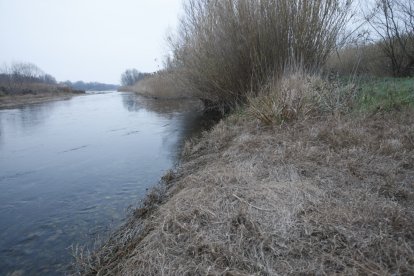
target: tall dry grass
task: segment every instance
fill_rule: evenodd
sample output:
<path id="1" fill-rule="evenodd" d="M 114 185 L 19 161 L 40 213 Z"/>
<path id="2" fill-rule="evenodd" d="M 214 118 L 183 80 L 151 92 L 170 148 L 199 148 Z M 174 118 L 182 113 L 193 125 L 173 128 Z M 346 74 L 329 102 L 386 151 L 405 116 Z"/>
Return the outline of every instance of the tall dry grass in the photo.
<path id="1" fill-rule="evenodd" d="M 279 78 L 273 77 L 264 85 L 259 89 L 259 94 L 248 99 L 249 103 L 247 107 L 248 112 L 266 124 L 278 124 L 300 120 L 305 121 L 311 117 L 320 116 L 323 114 L 341 114 L 349 112 L 353 107 L 357 94 L 357 86 L 353 83 L 342 84 L 337 80 L 325 80 L 318 74 L 309 74 L 304 70 L 296 67 L 293 71 L 285 71 L 284 75 Z"/>
<path id="2" fill-rule="evenodd" d="M 124 86 L 119 89 L 119 91 L 125 91 L 134 92 L 140 95 L 153 98 L 160 99 L 173 99 L 192 98 L 193 96 L 190 90 L 183 85 L 175 77 L 175 75 L 168 71 L 160 71 L 155 74 L 148 76 L 141 80 L 130 86 Z"/>
<path id="3" fill-rule="evenodd" d="M 170 40 L 173 53 L 173 58 L 170 64 L 176 75 L 190 90 L 195 92 L 201 98 L 216 104 L 230 106 L 245 101 L 248 92 L 255 91 L 272 75 L 282 74 L 286 65 L 293 62 L 302 64 L 304 68 L 312 70 L 318 67 L 325 62 L 336 41 L 339 32 L 345 24 L 350 6 L 350 1 L 335 0 L 317 0 L 313 1 L 297 0 L 263 0 L 259 1 L 243 0 L 189 0 L 185 2 L 184 15 L 181 19 L 178 36 Z"/>

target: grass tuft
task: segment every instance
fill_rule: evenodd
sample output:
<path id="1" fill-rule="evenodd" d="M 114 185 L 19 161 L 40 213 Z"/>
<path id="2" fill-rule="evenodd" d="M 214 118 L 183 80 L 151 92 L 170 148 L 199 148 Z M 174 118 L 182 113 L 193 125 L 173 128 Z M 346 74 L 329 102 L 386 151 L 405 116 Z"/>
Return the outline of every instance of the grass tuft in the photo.
<path id="1" fill-rule="evenodd" d="M 261 121 L 266 124 L 278 124 L 290 122 L 298 120 L 305 120 L 313 116 L 319 116 L 323 114 L 332 114 L 347 113 L 353 107 L 356 96 L 357 90 L 355 85 L 351 83 L 343 85 L 337 81 L 333 82 L 329 82 L 316 75 L 311 75 L 301 71 L 296 71 L 296 73 L 290 73 L 285 75 L 279 79 L 273 78 L 265 85 L 261 89 L 258 96 L 250 97 L 248 109 L 252 115 Z"/>

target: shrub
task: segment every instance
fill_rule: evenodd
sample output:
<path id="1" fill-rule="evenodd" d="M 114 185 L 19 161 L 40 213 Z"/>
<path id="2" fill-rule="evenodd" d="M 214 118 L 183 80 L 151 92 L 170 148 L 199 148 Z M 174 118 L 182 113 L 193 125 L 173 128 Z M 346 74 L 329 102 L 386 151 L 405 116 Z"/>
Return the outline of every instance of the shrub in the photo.
<path id="1" fill-rule="evenodd" d="M 227 1 L 213 0 L 188 0 L 185 5 L 184 14 L 182 18 L 177 37 L 170 40 L 173 54 L 173 59 L 170 66 L 184 83 L 202 99 L 221 106 L 233 106 L 238 103 L 246 100 L 249 91 L 255 91 L 271 76 L 280 76 L 284 70 L 286 64 L 293 62 L 301 63 L 305 69 L 312 70 L 324 63 L 336 41 L 338 33 L 346 22 L 347 13 L 350 7 L 350 1 L 334 0 L 317 0 L 313 1 L 297 0 L 263 0 L 259 1 L 243 0 L 231 0 Z"/>

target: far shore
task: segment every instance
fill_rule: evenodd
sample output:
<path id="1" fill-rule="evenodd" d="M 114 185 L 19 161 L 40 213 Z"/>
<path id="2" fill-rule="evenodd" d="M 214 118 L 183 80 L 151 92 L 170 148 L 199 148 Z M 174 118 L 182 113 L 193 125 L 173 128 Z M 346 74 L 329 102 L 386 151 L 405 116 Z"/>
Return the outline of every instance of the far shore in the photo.
<path id="1" fill-rule="evenodd" d="M 15 95 L 4 95 L 0 96 L 0 109 L 7 109 L 14 108 L 25 105 L 52 101 L 61 100 L 67 100 L 77 95 L 82 95 L 85 93 L 75 92 L 61 92 L 49 93 L 46 92 L 42 93 L 31 94 Z"/>

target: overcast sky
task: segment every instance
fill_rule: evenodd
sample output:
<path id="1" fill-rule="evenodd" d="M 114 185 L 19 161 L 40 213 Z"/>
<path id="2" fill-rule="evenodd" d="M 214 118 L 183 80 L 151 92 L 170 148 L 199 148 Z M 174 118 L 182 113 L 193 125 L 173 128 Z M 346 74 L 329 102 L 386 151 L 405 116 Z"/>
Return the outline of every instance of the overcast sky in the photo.
<path id="1" fill-rule="evenodd" d="M 176 30 L 182 0 L 0 0 L 0 66 L 14 61 L 32 62 L 48 73 L 54 76 L 59 81 L 72 80 L 96 81 L 110 83 L 119 83 L 121 73 L 128 68 L 135 68 L 142 72 L 152 72 L 162 67 L 162 59 L 168 49 L 165 40 L 167 32 Z"/>

